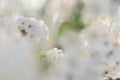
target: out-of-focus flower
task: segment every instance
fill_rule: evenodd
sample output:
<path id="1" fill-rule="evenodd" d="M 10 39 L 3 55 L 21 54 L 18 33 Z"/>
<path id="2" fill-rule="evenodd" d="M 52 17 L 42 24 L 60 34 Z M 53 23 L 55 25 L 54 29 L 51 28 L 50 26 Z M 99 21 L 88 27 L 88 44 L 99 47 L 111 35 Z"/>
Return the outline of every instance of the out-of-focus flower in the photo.
<path id="1" fill-rule="evenodd" d="M 64 55 L 64 54 L 62 50 L 57 48 L 54 48 L 52 49 L 47 52 L 47 56 L 51 58 L 52 61 L 58 61 L 65 56 Z"/>
<path id="2" fill-rule="evenodd" d="M 119 64 L 120 63 L 119 60 L 120 56 L 118 52 L 119 52 L 119 36 L 118 33 L 120 32 L 116 30 L 119 30 L 119 27 L 117 22 L 114 22 L 114 24 L 110 24 L 110 25 L 107 24 L 112 22 L 112 19 L 111 18 L 107 18 L 106 16 L 106 20 L 108 21 L 104 21 L 104 17 L 102 20 L 99 16 L 98 19 L 99 21 L 97 23 L 93 22 L 94 25 L 92 25 L 84 30 L 86 37 L 86 38 L 88 42 L 90 47 L 89 46 L 89 51 L 91 59 L 92 59 L 91 63 L 92 63 L 97 66 L 94 67 L 94 69 L 101 74 L 101 77 L 109 77 L 116 78 L 120 76 L 119 71 L 120 71 Z M 113 30 L 110 30 L 110 29 L 112 25 Z M 118 25 L 115 25 L 116 24 Z"/>
<path id="3" fill-rule="evenodd" d="M 50 39 L 48 38 L 49 32 L 47 25 L 41 20 L 39 22 L 37 19 L 33 18 L 27 18 L 21 17 L 17 20 L 16 24 L 17 22 L 17 26 L 22 36 L 23 37 L 24 37 L 30 40 L 34 40 L 39 41 L 41 37 L 43 38 Z"/>
<path id="4" fill-rule="evenodd" d="M 0 7 L 3 7 L 5 5 L 5 1 L 4 0 L 0 0 Z"/>
<path id="5" fill-rule="evenodd" d="M 39 54 L 38 58 L 40 63 L 40 68 L 41 66 L 42 70 L 47 70 L 48 69 L 53 65 L 59 63 L 60 60 L 64 58 L 64 54 L 62 50 L 60 49 L 54 48 L 52 49 L 51 49 L 47 51 L 46 50 L 44 51 L 39 52 L 38 56 Z"/>

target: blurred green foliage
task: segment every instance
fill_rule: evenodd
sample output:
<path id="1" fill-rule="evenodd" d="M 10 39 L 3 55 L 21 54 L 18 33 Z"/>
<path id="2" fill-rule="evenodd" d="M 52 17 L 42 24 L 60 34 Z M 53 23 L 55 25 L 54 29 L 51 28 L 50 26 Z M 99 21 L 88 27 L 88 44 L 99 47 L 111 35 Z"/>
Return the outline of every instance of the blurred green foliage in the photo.
<path id="1" fill-rule="evenodd" d="M 65 22 L 61 24 L 58 31 L 58 35 L 59 37 L 63 35 L 68 32 L 73 31 L 78 32 L 82 30 L 83 28 L 84 30 L 85 25 L 83 21 L 82 20 L 82 13 L 78 11 L 77 11 L 73 12 L 73 13 L 69 18 L 69 19 L 65 21 Z"/>
<path id="2" fill-rule="evenodd" d="M 52 64 L 52 62 L 48 57 L 46 53 L 47 52 L 45 52 L 41 50 L 40 52 L 39 50 L 37 57 L 39 65 L 42 71 L 44 72 L 48 70 Z"/>
<path id="3" fill-rule="evenodd" d="M 50 67 L 51 63 L 48 59 L 44 53 L 42 56 L 41 54 L 39 59 L 41 66 L 43 70 L 46 70 Z"/>

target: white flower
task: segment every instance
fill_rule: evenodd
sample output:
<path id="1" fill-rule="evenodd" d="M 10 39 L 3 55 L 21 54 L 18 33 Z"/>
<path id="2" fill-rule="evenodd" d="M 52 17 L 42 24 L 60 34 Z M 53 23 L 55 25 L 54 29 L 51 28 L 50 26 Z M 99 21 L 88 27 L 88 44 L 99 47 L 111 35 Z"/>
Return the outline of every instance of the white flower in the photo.
<path id="1" fill-rule="evenodd" d="M 5 1 L 4 0 L 0 0 L 0 7 L 3 7 L 5 5 Z"/>
<path id="2" fill-rule="evenodd" d="M 28 39 L 34 40 L 38 40 L 39 41 L 41 37 L 46 38 L 48 39 L 49 31 L 47 26 L 42 20 L 38 21 L 37 19 L 33 18 L 28 18 L 20 17 L 17 21 L 17 26 L 19 30 L 23 37 L 24 37 Z"/>
<path id="3" fill-rule="evenodd" d="M 90 56 L 92 60 L 91 63 L 94 63 L 96 66 L 93 68 L 96 69 L 102 76 L 116 78 L 120 76 L 120 72 L 119 74 L 120 68 L 120 64 L 119 66 L 120 60 L 119 62 L 120 57 L 119 53 L 120 49 L 119 51 L 120 45 L 120 35 L 118 34 L 119 32 L 119 24 L 114 22 L 115 23 L 110 26 L 108 26 L 108 24 L 103 24 L 105 23 L 105 21 L 101 22 L 95 23 L 96 22 L 92 23 L 96 25 L 92 25 L 84 30 L 86 36 L 85 36 L 89 44 L 89 50 Z M 108 22 L 112 20 L 108 18 Z M 110 28 L 111 27 L 114 29 L 112 30 L 110 30 Z M 100 19 L 99 17 L 98 19 Z M 109 33 L 109 29 L 110 31 Z"/>
<path id="4" fill-rule="evenodd" d="M 57 48 L 54 48 L 48 51 L 47 52 L 47 56 L 53 61 L 58 61 L 64 57 L 64 54 L 62 50 Z"/>
<path id="5" fill-rule="evenodd" d="M 40 66 L 41 71 L 45 71 L 49 69 L 50 69 L 55 66 L 59 63 L 60 63 L 60 61 L 64 58 L 64 54 L 62 50 L 60 49 L 54 48 L 52 49 L 51 49 L 47 51 L 45 50 L 46 51 L 43 50 L 38 53 L 38 58 Z"/>

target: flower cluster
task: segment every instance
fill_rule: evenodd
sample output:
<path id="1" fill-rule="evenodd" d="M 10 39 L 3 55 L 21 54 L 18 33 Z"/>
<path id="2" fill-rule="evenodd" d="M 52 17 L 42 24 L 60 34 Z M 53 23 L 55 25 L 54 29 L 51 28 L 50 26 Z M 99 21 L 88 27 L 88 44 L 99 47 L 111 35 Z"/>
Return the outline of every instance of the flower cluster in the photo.
<path id="1" fill-rule="evenodd" d="M 57 48 L 53 48 L 53 49 L 47 51 L 47 56 L 53 61 L 58 61 L 65 56 L 64 55 L 64 54 L 62 50 Z"/>
<path id="2" fill-rule="evenodd" d="M 36 40 L 40 40 L 41 37 L 48 39 L 50 38 L 48 38 L 49 32 L 47 25 L 41 20 L 39 22 L 37 19 L 33 18 L 27 18 L 21 17 L 17 20 L 16 24 L 17 22 L 17 26 L 23 38 L 24 37 L 28 39 Z"/>
<path id="3" fill-rule="evenodd" d="M 46 51 L 42 50 L 40 52 L 39 51 L 37 56 L 39 61 L 38 61 L 40 64 L 41 69 L 43 70 L 47 70 L 52 66 L 60 62 L 60 60 L 64 58 L 64 54 L 62 50 L 57 48 L 52 48 L 54 49 L 47 50 L 49 51 L 45 50 Z"/>

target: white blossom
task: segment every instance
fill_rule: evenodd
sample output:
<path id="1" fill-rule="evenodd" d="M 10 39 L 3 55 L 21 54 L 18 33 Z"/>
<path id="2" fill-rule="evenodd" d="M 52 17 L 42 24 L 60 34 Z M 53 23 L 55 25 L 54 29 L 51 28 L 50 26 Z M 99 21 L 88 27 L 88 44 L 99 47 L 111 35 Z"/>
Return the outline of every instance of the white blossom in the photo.
<path id="1" fill-rule="evenodd" d="M 49 39 L 48 37 L 49 35 L 49 31 L 47 26 L 42 20 L 38 21 L 37 19 L 33 18 L 28 18 L 20 17 L 17 21 L 16 23 L 18 24 L 16 26 L 18 27 L 20 34 L 21 32 L 22 37 L 24 37 L 30 40 L 34 40 L 39 41 L 41 37 L 42 38 Z"/>
<path id="2" fill-rule="evenodd" d="M 47 56 L 53 61 L 57 61 L 61 60 L 64 56 L 64 54 L 62 50 L 57 48 L 54 48 L 47 51 Z"/>

